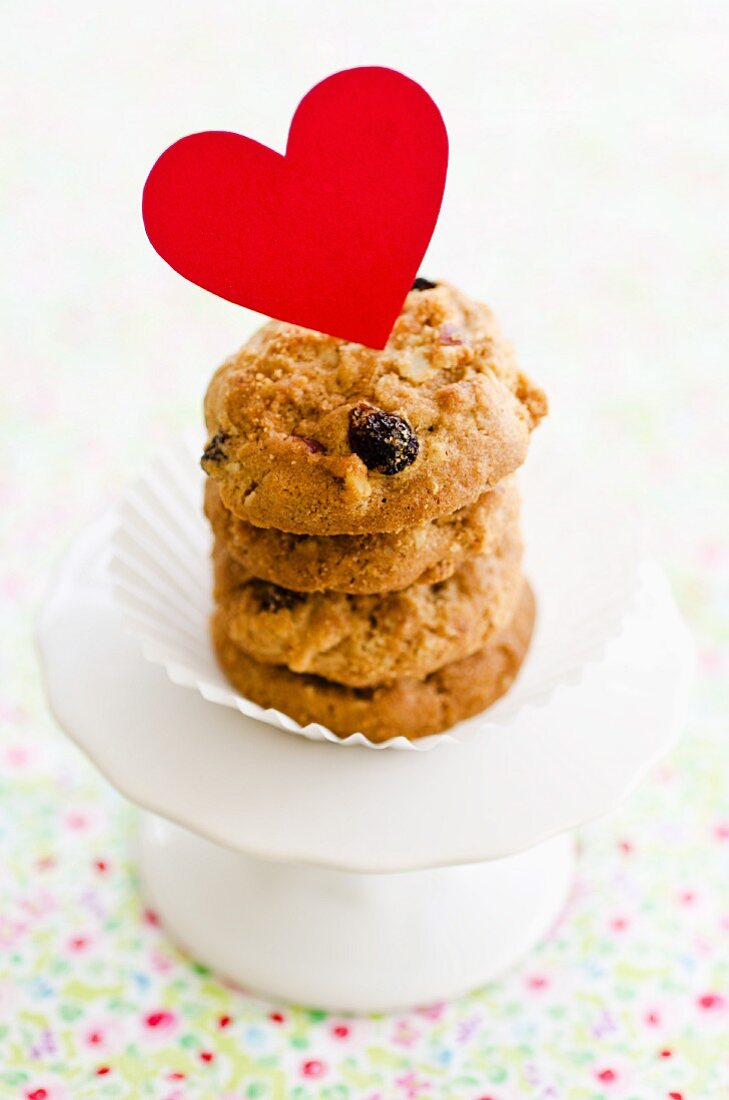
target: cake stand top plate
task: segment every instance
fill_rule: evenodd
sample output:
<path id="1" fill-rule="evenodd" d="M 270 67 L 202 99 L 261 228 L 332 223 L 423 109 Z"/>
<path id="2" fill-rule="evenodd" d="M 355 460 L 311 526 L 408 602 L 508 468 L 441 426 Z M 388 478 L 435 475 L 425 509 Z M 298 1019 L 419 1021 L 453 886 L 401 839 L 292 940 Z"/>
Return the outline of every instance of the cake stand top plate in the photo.
<path id="1" fill-rule="evenodd" d="M 218 843 L 253 855 L 373 873 L 472 863 L 513 854 L 611 809 L 646 769 L 671 744 L 683 714 L 693 655 L 693 646 L 658 567 L 645 565 L 634 609 L 600 661 L 589 667 L 579 684 L 561 686 L 544 708 L 530 708 L 509 727 L 492 729 L 466 743 L 445 745 L 429 753 L 382 752 L 307 741 L 206 701 L 194 691 L 171 683 L 162 669 L 146 661 L 125 628 L 111 598 L 107 572 L 112 516 L 96 519 L 69 548 L 47 596 L 39 626 L 39 642 L 49 702 L 58 722 L 115 786 L 131 800 Z"/>

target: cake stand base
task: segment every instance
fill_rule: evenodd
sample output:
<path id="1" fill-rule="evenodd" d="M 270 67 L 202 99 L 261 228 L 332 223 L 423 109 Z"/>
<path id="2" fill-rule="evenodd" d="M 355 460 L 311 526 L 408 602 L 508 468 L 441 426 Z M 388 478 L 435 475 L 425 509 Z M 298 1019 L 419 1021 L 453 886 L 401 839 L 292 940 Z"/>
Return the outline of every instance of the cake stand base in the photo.
<path id="1" fill-rule="evenodd" d="M 269 997 L 336 1011 L 386 1011 L 450 998 L 492 980 L 524 956 L 555 922 L 570 890 L 575 865 L 572 835 L 564 833 L 517 855 L 483 863 L 391 874 L 358 874 L 321 867 L 255 858 L 216 844 L 147 811 L 141 815 L 140 868 L 146 897 L 173 938 L 197 959 L 248 990 Z"/>

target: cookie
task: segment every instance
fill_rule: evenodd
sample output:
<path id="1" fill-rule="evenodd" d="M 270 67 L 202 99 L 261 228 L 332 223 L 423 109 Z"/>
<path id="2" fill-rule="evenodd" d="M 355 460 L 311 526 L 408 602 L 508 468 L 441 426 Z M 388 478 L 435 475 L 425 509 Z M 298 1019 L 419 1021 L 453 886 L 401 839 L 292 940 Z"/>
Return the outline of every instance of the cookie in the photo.
<path id="1" fill-rule="evenodd" d="M 492 554 L 476 556 L 463 564 L 449 579 L 434 585 L 414 585 L 400 591 L 375 595 L 350 595 L 339 593 L 301 593 L 247 577 L 220 542 L 214 549 L 215 597 L 230 640 L 259 662 L 284 665 L 299 673 L 310 673 L 357 688 L 408 677 L 422 678 L 444 664 L 467 656 L 479 649 L 508 622 L 513 613 L 521 583 L 520 569 L 522 550 L 518 530 L 509 530 Z"/>
<path id="2" fill-rule="evenodd" d="M 255 526 L 318 536 L 393 532 L 459 511 L 516 469 L 525 460 L 530 432 L 546 412 L 546 396 L 519 371 L 489 309 L 441 282 L 431 288 L 410 291 L 385 349 L 381 352 L 281 322 L 268 323 L 218 369 L 208 389 L 205 406 L 209 440 L 202 459 L 203 469 L 216 481 L 225 507 Z"/>
<path id="3" fill-rule="evenodd" d="M 415 583 L 430 584 L 445 580 L 467 559 L 477 554 L 488 554 L 499 542 L 507 526 L 513 527 L 517 520 L 519 504 L 518 490 L 513 478 L 506 478 L 493 489 L 481 495 L 475 503 L 453 514 L 399 532 L 354 536 L 314 536 L 287 534 L 271 528 L 259 528 L 233 515 L 223 504 L 215 480 L 207 479 L 205 495 L 205 510 L 216 537 L 250 576 L 302 592 L 333 591 L 354 594 L 367 594 L 399 590 Z"/>
<path id="4" fill-rule="evenodd" d="M 259 663 L 234 644 L 227 635 L 225 615 L 217 611 L 212 620 L 213 644 L 220 664 L 227 677 L 240 693 L 263 707 L 282 710 L 301 724 L 320 723 L 341 737 L 359 731 L 375 742 L 382 742 L 398 735 L 413 739 L 445 730 L 491 705 L 507 691 L 515 679 L 529 646 L 535 615 L 534 598 L 527 584 L 523 584 L 515 614 L 510 623 L 483 648 L 468 657 L 446 665 L 423 680 L 400 679 L 389 685 L 362 689 L 347 688 L 310 675 L 299 675 L 283 667 Z"/>

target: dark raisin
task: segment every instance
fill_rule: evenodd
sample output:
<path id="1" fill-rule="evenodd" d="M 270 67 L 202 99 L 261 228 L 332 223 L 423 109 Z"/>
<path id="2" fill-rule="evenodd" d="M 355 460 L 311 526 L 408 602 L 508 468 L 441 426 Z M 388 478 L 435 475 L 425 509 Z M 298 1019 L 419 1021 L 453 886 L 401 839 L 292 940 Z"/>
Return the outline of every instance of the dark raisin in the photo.
<path id="1" fill-rule="evenodd" d="M 349 441 L 353 452 L 358 455 L 369 469 L 388 475 L 395 475 L 413 463 L 417 457 L 419 449 L 418 439 L 408 422 L 403 418 L 361 403 L 351 410 L 349 420 Z"/>
<path id="2" fill-rule="evenodd" d="M 225 450 L 225 445 L 231 436 L 219 430 L 208 443 L 204 450 L 201 461 L 202 466 L 207 462 L 216 463 L 221 462 L 227 458 L 227 454 Z"/>
<path id="3" fill-rule="evenodd" d="M 436 288 L 438 284 L 422 277 L 417 277 L 414 281 L 411 289 L 414 291 L 423 291 Z"/>
<path id="4" fill-rule="evenodd" d="M 288 589 L 264 582 L 255 582 L 254 591 L 260 610 L 264 612 L 278 612 L 282 610 L 290 610 L 298 604 L 303 602 L 308 598 L 306 594 Z"/>

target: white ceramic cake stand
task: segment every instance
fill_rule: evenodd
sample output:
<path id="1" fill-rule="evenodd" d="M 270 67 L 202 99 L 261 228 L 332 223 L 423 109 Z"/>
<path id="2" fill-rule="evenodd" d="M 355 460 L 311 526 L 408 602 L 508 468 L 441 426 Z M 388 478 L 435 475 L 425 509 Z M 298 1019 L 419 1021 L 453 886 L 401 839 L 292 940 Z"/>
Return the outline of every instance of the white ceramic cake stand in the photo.
<path id="1" fill-rule="evenodd" d="M 147 662 L 125 631 L 109 592 L 106 557 L 112 518 L 93 523 L 70 548 L 44 606 L 39 635 L 49 701 L 59 723 L 119 790 L 143 809 L 139 856 L 144 891 L 172 936 L 198 958 L 251 991 L 335 1010 L 382 1011 L 448 997 L 482 984 L 508 968 L 543 936 L 560 914 L 573 877 L 573 828 L 611 809 L 673 740 L 683 714 L 694 650 L 658 567 L 643 566 L 640 593 L 621 633 L 577 684 L 560 686 L 546 706 L 526 709 L 511 726 L 490 729 L 466 743 L 441 745 L 428 752 L 381 752 L 316 742 L 271 728 L 171 683 L 161 668 Z"/>

